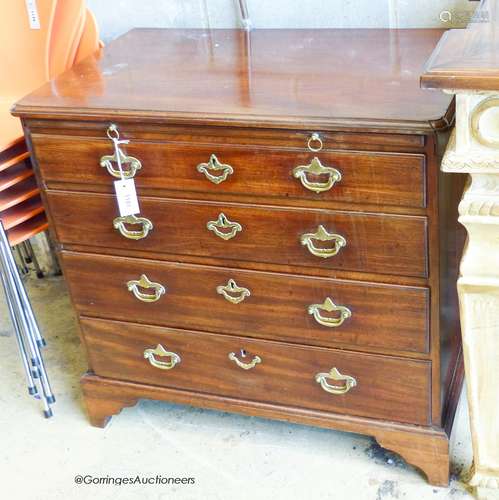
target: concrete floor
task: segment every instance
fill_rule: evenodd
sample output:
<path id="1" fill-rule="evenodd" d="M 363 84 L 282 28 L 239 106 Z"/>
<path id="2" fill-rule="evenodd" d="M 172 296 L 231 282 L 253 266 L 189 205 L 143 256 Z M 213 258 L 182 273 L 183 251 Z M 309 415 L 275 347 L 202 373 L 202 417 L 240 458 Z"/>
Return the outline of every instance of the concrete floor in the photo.
<path id="1" fill-rule="evenodd" d="M 142 401 L 136 407 L 123 410 L 104 430 L 91 427 L 86 419 L 78 379 L 86 368 L 84 354 L 77 335 L 74 315 L 71 310 L 63 278 L 29 278 L 26 285 L 49 346 L 44 351 L 46 364 L 57 400 L 54 419 L 44 420 L 38 403 L 27 395 L 23 373 L 9 319 L 0 295 L 0 374 L 2 382 L 0 422 L 0 497 L 18 500 L 99 499 L 229 499 L 233 500 L 328 499 L 334 500 L 431 499 L 460 499 L 472 497 L 456 477 L 471 462 L 471 449 L 465 398 L 461 399 L 451 443 L 453 477 L 449 488 L 437 488 L 428 485 L 421 474 L 394 455 L 381 449 L 368 437 L 151 401 Z M 150 476 L 194 477 L 194 485 L 76 485 L 76 475 L 99 477 Z"/>

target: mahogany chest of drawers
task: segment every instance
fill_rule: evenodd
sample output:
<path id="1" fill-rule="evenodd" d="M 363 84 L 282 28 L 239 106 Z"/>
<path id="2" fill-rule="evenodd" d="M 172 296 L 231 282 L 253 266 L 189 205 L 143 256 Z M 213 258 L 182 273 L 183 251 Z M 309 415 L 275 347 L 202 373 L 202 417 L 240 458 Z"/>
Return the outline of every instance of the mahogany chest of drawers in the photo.
<path id="1" fill-rule="evenodd" d="M 439 160 L 454 116 L 450 97 L 419 90 L 418 78 L 424 63 L 442 32 L 438 30 L 258 30 L 249 34 L 235 30 L 134 30 L 16 104 L 14 114 L 22 118 L 51 224 L 88 355 L 89 370 L 81 381 L 92 425 L 104 426 L 109 417 L 142 398 L 158 399 L 368 434 L 424 470 L 433 484 L 448 483 L 448 439 L 462 376 L 455 284 L 463 237 L 454 220 L 464 179 L 439 173 Z M 112 183 L 130 178 L 135 182 L 141 212 L 120 216 Z"/>

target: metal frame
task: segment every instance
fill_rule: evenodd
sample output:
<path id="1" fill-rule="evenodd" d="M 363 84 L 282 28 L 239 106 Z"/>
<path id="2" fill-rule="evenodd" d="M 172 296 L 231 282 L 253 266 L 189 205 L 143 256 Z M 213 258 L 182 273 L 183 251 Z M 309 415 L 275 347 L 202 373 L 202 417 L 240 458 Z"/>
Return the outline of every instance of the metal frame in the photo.
<path id="1" fill-rule="evenodd" d="M 47 344 L 41 334 L 28 297 L 23 284 L 3 226 L 0 220 L 0 280 L 3 286 L 9 313 L 12 321 L 28 387 L 28 393 L 36 398 L 41 400 L 45 417 L 49 419 L 53 414 L 50 405 L 56 402 L 52 392 L 40 350 Z M 22 249 L 29 253 L 29 247 Z"/>
<path id="2" fill-rule="evenodd" d="M 243 29 L 250 31 L 252 29 L 251 20 L 249 16 L 249 12 L 247 6 L 246 0 L 238 0 L 238 4 L 241 18 L 241 22 Z"/>

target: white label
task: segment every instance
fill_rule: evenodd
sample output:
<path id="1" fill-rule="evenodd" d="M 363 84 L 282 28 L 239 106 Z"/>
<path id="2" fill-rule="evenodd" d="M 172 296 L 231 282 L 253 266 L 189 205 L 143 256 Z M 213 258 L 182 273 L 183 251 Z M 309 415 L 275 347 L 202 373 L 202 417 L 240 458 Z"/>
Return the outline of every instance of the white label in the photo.
<path id="1" fill-rule="evenodd" d="M 120 216 L 124 217 L 140 213 L 139 205 L 135 187 L 134 179 L 126 179 L 122 180 L 114 181 L 115 190 L 117 198 Z"/>
<path id="2" fill-rule="evenodd" d="M 40 23 L 37 6 L 36 1 L 37 0 L 25 0 L 30 28 L 33 29 L 39 30 L 40 28 Z"/>

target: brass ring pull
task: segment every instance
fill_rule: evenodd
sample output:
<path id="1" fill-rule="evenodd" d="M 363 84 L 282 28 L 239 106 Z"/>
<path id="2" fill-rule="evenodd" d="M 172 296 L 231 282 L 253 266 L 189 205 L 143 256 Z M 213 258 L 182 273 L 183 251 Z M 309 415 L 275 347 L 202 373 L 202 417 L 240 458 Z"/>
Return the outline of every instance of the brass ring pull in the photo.
<path id="1" fill-rule="evenodd" d="M 299 180 L 305 188 L 316 193 L 320 193 L 331 189 L 335 183 L 340 181 L 342 177 L 341 172 L 332 167 L 323 166 L 318 157 L 314 157 L 311 163 L 307 165 L 298 166 L 293 169 L 293 176 Z M 323 175 L 328 175 L 328 180 L 324 182 L 313 182 L 308 179 L 308 175 L 318 176 Z"/>
<path id="2" fill-rule="evenodd" d="M 168 351 L 159 343 L 155 349 L 149 348 L 144 350 L 144 358 L 148 360 L 151 365 L 159 369 L 165 370 L 169 370 L 175 367 L 179 363 L 181 362 L 181 357 L 176 353 Z M 155 358 L 155 356 L 164 357 L 169 357 L 171 361 L 160 361 Z"/>
<path id="3" fill-rule="evenodd" d="M 305 233 L 300 237 L 300 241 L 303 246 L 306 246 L 310 253 L 317 257 L 326 258 L 332 257 L 338 254 L 341 249 L 346 246 L 347 242 L 345 238 L 338 234 L 330 233 L 321 225 L 319 225 L 317 231 L 314 233 Z M 314 240 L 325 242 L 333 242 L 334 246 L 330 248 L 315 247 Z"/>
<path id="4" fill-rule="evenodd" d="M 129 179 L 134 177 L 137 171 L 142 168 L 141 162 L 135 157 L 125 155 L 119 145 L 128 143 L 128 140 L 119 140 L 119 133 L 116 124 L 111 124 L 107 130 L 107 136 L 113 143 L 115 151 L 113 155 L 105 155 L 100 158 L 100 166 L 107 169 L 108 173 L 112 176 L 119 179 Z M 113 163 L 118 164 L 118 169 L 113 168 Z M 126 165 L 128 168 L 124 168 Z"/>
<path id="5" fill-rule="evenodd" d="M 318 152 L 322 150 L 323 146 L 323 142 L 318 133 L 313 133 L 308 140 L 308 141 L 307 145 L 310 151 L 314 152 Z M 318 147 L 313 147 L 312 145 L 314 142 L 318 143 Z"/>
<path id="6" fill-rule="evenodd" d="M 128 290 L 132 292 L 135 297 L 139 300 L 145 302 L 155 302 L 159 300 L 161 296 L 165 294 L 166 290 L 164 286 L 158 283 L 150 281 L 146 275 L 142 274 L 139 280 L 132 280 L 127 282 L 127 286 Z M 148 294 L 141 291 L 140 288 L 147 289 L 154 289 L 154 294 Z"/>
<path id="7" fill-rule="evenodd" d="M 320 384 L 323 390 L 329 393 L 337 395 L 345 394 L 351 390 L 352 388 L 357 386 L 357 382 L 355 378 L 351 376 L 346 375 L 342 375 L 336 367 L 333 367 L 329 373 L 317 373 L 315 376 L 315 381 Z M 340 382 L 344 383 L 341 385 L 330 385 L 327 381 L 327 379 L 331 379 Z"/>
<path id="8" fill-rule="evenodd" d="M 206 224 L 207 229 L 215 233 L 215 235 L 223 239 L 224 240 L 228 240 L 234 237 L 238 232 L 242 231 L 242 226 L 236 222 L 232 222 L 226 217 L 224 213 L 220 213 L 216 221 L 210 221 Z"/>
<path id="9" fill-rule="evenodd" d="M 227 179 L 229 175 L 233 174 L 234 170 L 230 165 L 220 163 L 218 159 L 215 154 L 212 154 L 208 162 L 206 163 L 200 163 L 197 167 L 197 171 L 204 174 L 208 180 L 215 184 L 219 184 Z"/>
<path id="10" fill-rule="evenodd" d="M 253 368 L 258 364 L 262 362 L 261 358 L 258 356 L 254 356 L 251 362 L 247 363 L 240 361 L 240 360 L 234 352 L 230 352 L 228 356 L 229 360 L 234 361 L 238 367 L 239 367 L 245 370 L 248 370 Z M 243 357 L 246 355 L 244 350 L 241 350 L 241 356 Z"/>
<path id="11" fill-rule="evenodd" d="M 116 217 L 113 221 L 113 227 L 119 231 L 121 235 L 128 239 L 139 240 L 147 237 L 149 233 L 153 228 L 153 224 L 149 219 L 142 217 L 138 217 L 134 215 L 130 215 L 128 216 L 120 217 Z M 140 225 L 142 226 L 140 230 L 131 230 L 126 227 L 127 224 L 132 225 Z"/>
<path id="12" fill-rule="evenodd" d="M 249 289 L 243 287 L 239 287 L 233 279 L 229 279 L 227 285 L 223 286 L 221 285 L 216 287 L 217 293 L 221 295 L 228 301 L 234 304 L 237 304 L 243 301 L 252 294 Z"/>
<path id="13" fill-rule="evenodd" d="M 344 322 L 344 321 L 352 316 L 351 310 L 344 306 L 338 306 L 333 302 L 331 298 L 327 297 L 323 304 L 313 304 L 308 307 L 308 313 L 314 316 L 314 319 L 321 325 L 331 328 L 335 328 L 341 326 Z M 328 317 L 322 316 L 320 311 L 325 311 L 329 313 L 334 312 L 339 313 L 337 317 Z"/>

